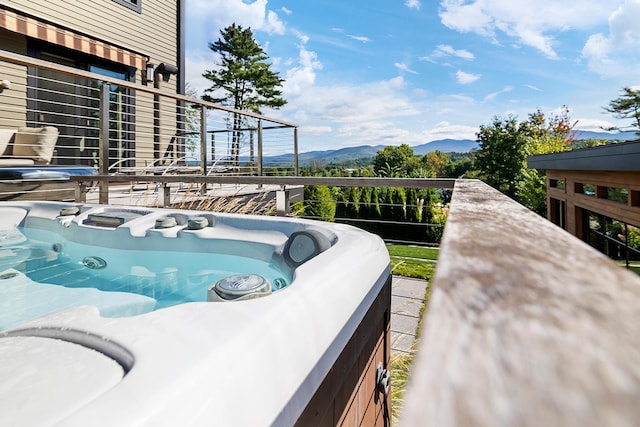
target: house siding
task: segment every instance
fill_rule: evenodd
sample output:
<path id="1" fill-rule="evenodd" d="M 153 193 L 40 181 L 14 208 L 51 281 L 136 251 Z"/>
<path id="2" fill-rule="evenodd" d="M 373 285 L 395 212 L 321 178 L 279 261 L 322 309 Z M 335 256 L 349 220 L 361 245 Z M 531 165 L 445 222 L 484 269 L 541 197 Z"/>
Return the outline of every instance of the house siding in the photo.
<path id="1" fill-rule="evenodd" d="M 52 2 L 48 0 L 10 0 L 2 3 L 7 6 L 37 18 L 112 44 L 148 57 L 151 63 L 158 64 L 163 62 L 179 66 L 178 61 L 178 0 L 142 0 L 142 14 L 130 9 L 112 0 L 75 0 L 71 2 Z M 176 79 L 173 79 L 162 87 L 175 93 L 177 88 Z M 140 70 L 136 71 L 136 81 L 141 82 Z"/>
<path id="2" fill-rule="evenodd" d="M 12 9 L 19 13 L 58 27 L 126 50 L 143 57 L 157 67 L 161 62 L 182 67 L 181 61 L 179 30 L 179 12 L 180 0 L 143 0 L 140 13 L 112 0 L 75 0 L 71 2 L 53 2 L 49 0 L 9 0 L 3 2 L 3 7 Z M 0 63 L 1 78 L 10 80 L 13 84 L 11 96 L 4 96 L 2 101 L 14 103 L 0 116 L 0 128 L 17 128 L 26 124 L 27 92 L 27 67 L 4 63 Z M 137 163 L 144 163 L 153 158 L 153 99 L 151 95 L 137 92 L 134 103 L 136 109 L 135 122 L 136 135 L 135 140 Z M 175 101 L 173 106 L 162 106 L 160 119 L 161 123 L 160 148 L 162 154 L 177 129 Z M 27 36 L 0 28 L 0 49 L 26 55 L 28 47 Z M 162 82 L 161 91 L 168 93 L 180 93 L 180 76 L 174 76 L 167 82 Z M 134 82 L 142 83 L 142 69 L 135 69 Z"/>
<path id="3" fill-rule="evenodd" d="M 3 105 L 2 114 L 0 114 L 0 128 L 9 128 L 14 129 L 25 126 L 25 113 L 27 102 L 26 84 L 27 82 L 27 67 L 21 65 L 6 63 L 0 61 L 0 80 L 7 80 L 11 82 L 12 86 L 11 91 L 6 91 L 2 94 L 0 94 Z M 5 50 L 24 55 L 26 52 L 26 43 L 23 36 L 0 28 L 0 47 Z"/>

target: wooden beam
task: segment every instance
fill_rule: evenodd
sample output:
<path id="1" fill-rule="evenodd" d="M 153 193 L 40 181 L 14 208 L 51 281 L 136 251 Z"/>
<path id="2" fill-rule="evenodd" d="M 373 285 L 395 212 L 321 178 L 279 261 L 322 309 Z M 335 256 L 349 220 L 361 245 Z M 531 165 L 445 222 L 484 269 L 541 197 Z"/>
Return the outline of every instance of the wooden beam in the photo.
<path id="1" fill-rule="evenodd" d="M 430 300 L 405 396 L 400 426 L 632 426 L 640 423 L 640 278 L 537 215 L 479 181 L 461 179 L 456 184 L 439 257 Z"/>

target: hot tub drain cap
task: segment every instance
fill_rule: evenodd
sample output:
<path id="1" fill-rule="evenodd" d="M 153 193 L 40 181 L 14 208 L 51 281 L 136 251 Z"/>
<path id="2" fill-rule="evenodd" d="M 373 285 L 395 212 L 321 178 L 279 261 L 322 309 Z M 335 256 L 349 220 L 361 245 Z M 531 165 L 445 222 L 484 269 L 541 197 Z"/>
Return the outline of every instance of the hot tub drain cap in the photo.
<path id="1" fill-rule="evenodd" d="M 271 293 L 271 284 L 267 279 L 259 275 L 253 274 L 239 274 L 226 277 L 222 279 L 208 289 L 208 301 L 224 301 L 241 300 L 260 297 Z"/>

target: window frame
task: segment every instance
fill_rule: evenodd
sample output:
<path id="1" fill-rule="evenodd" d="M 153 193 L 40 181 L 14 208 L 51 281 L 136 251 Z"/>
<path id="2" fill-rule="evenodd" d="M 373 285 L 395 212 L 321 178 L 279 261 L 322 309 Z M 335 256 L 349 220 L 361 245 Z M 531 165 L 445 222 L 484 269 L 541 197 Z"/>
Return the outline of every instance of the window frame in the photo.
<path id="1" fill-rule="evenodd" d="M 142 0 L 112 0 L 115 2 L 119 4 L 137 12 L 138 13 L 142 13 Z"/>

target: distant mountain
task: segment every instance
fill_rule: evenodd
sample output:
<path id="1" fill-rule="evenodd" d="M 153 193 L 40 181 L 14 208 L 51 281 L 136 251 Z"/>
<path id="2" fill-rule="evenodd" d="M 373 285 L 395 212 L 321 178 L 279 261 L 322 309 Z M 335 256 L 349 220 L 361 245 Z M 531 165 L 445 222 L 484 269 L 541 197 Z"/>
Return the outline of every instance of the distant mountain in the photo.
<path id="1" fill-rule="evenodd" d="M 300 153 L 298 158 L 300 166 L 308 166 L 313 162 L 317 162 L 323 164 L 335 163 L 366 158 L 371 158 L 375 157 L 378 151 L 384 149 L 382 144 L 377 146 L 368 146 L 348 147 L 334 150 L 314 151 Z M 280 164 L 291 164 L 293 161 L 293 154 L 284 154 L 275 156 L 265 156 L 263 161 L 266 167 Z"/>
<path id="2" fill-rule="evenodd" d="M 375 157 L 378 151 L 383 149 L 385 145 L 378 145 L 374 146 L 367 146 L 349 147 L 332 150 L 316 151 L 304 152 L 299 154 L 299 164 L 302 166 L 309 166 L 313 161 L 322 164 L 336 163 L 366 158 L 371 158 Z M 416 155 L 422 156 L 430 152 L 437 151 L 448 153 L 456 152 L 463 153 L 472 151 L 479 148 L 479 142 L 468 139 L 442 139 L 411 147 Z M 576 131 L 575 137 L 579 140 L 596 139 L 616 140 L 625 141 L 639 138 L 634 132 L 630 131 L 617 133 L 584 131 Z M 282 164 L 291 164 L 293 161 L 293 154 L 286 154 L 277 156 L 265 156 L 263 160 L 266 167 Z"/>
<path id="3" fill-rule="evenodd" d="M 327 163 L 331 163 L 366 158 L 375 157 L 378 151 L 383 149 L 385 145 L 379 145 L 375 146 L 368 146 L 348 147 L 334 150 L 316 151 L 307 152 L 299 154 L 299 161 L 321 160 Z"/>
<path id="4" fill-rule="evenodd" d="M 575 139 L 580 140 L 613 140 L 624 141 L 637 139 L 639 138 L 635 131 L 628 131 L 616 133 L 601 131 L 603 132 L 584 131 L 576 130 L 575 133 Z"/>
<path id="5" fill-rule="evenodd" d="M 480 147 L 477 141 L 466 139 L 459 140 L 447 139 L 443 140 L 439 140 L 433 141 L 420 145 L 412 147 L 416 155 L 423 155 L 435 151 L 439 151 L 447 153 L 457 152 L 462 153 L 469 152 Z"/>
<path id="6" fill-rule="evenodd" d="M 302 166 L 308 166 L 313 162 L 318 162 L 322 164 L 336 163 L 366 158 L 372 158 L 376 156 L 377 152 L 383 149 L 385 145 L 379 145 L 375 146 L 366 146 L 348 147 L 334 150 L 314 151 L 299 153 L 299 164 Z M 478 148 L 478 143 L 472 140 L 462 140 L 444 139 L 430 142 L 420 145 L 411 147 L 416 155 L 422 155 L 437 150 L 448 153 L 453 152 L 467 152 Z M 264 162 L 265 166 L 281 164 L 292 163 L 292 154 L 284 154 L 284 155 L 265 157 Z"/>

